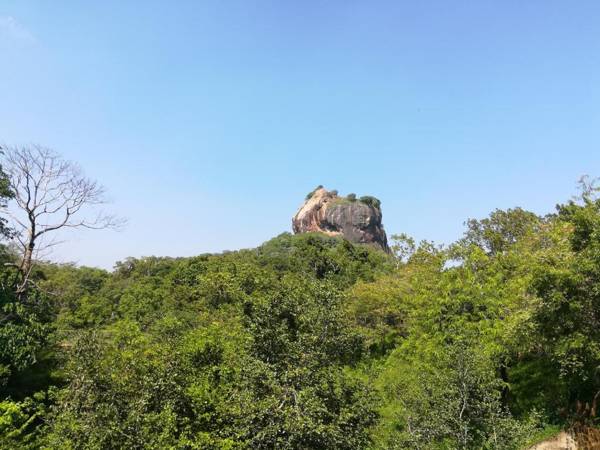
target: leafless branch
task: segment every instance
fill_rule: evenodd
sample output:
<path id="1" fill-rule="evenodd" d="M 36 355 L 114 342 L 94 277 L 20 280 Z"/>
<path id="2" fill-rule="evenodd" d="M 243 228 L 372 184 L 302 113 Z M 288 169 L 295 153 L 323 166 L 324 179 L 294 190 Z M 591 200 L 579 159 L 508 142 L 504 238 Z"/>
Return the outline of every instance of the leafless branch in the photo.
<path id="1" fill-rule="evenodd" d="M 118 228 L 124 225 L 124 220 L 101 211 L 91 214 L 95 208 L 106 203 L 105 190 L 101 185 L 85 176 L 78 165 L 64 159 L 54 151 L 38 145 L 29 146 L 4 148 L 2 165 L 10 180 L 10 188 L 14 195 L 13 201 L 2 211 L 15 233 L 14 240 L 22 251 L 20 269 L 22 276 L 20 289 L 26 289 L 34 260 L 44 252 L 61 243 L 55 239 L 45 240 L 46 235 L 62 229 L 77 228 L 97 229 Z"/>

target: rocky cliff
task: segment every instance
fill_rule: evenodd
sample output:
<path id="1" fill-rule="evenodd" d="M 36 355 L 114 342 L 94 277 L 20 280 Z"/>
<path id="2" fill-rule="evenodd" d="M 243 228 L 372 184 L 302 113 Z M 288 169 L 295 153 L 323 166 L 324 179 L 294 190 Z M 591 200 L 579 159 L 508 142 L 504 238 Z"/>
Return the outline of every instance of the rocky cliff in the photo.
<path id="1" fill-rule="evenodd" d="M 384 250 L 389 251 L 386 234 L 382 224 L 382 214 L 379 200 L 368 196 L 358 199 L 352 194 L 346 197 L 339 197 L 336 191 L 328 191 L 320 186 L 308 195 L 304 203 L 293 218 L 292 223 L 294 233 L 319 232 L 334 236 L 340 235 L 354 243 L 374 244 Z"/>

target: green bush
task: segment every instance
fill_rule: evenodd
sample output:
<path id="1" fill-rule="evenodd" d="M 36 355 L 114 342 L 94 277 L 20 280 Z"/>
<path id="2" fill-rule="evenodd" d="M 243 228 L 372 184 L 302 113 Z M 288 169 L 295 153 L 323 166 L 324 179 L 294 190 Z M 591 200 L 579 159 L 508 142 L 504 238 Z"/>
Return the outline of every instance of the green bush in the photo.
<path id="1" fill-rule="evenodd" d="M 311 199 L 316 191 L 324 187 L 322 186 L 324 185 L 318 185 L 318 186 L 306 195 L 305 199 L 307 200 Z"/>
<path id="2" fill-rule="evenodd" d="M 381 204 L 380 200 L 372 196 L 363 196 L 358 200 L 363 203 L 367 205 L 371 206 L 376 209 L 380 209 Z"/>

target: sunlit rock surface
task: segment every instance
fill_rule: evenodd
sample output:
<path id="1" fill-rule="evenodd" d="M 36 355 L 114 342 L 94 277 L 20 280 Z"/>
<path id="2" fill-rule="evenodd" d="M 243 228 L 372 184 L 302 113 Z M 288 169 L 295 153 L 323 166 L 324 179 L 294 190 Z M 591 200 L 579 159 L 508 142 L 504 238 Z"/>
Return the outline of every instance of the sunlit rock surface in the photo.
<path id="1" fill-rule="evenodd" d="M 309 195 L 292 220 L 293 233 L 319 232 L 334 236 L 340 235 L 354 243 L 373 244 L 385 251 L 389 251 L 386 234 L 383 228 L 381 207 L 378 200 L 373 197 L 363 197 L 356 199 L 352 197 L 339 197 L 336 191 L 328 191 L 320 186 Z"/>

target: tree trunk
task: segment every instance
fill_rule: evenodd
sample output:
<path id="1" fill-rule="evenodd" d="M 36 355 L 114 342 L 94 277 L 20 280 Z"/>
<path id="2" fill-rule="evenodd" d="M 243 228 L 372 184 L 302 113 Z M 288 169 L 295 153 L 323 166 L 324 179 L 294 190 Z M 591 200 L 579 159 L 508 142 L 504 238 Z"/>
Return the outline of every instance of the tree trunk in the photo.
<path id="1" fill-rule="evenodd" d="M 21 279 L 18 283 L 16 291 L 18 299 L 23 299 L 26 295 L 28 288 L 29 280 L 29 276 L 32 268 L 33 250 L 34 252 L 35 243 L 31 240 L 26 247 L 20 267 L 20 271 Z"/>

